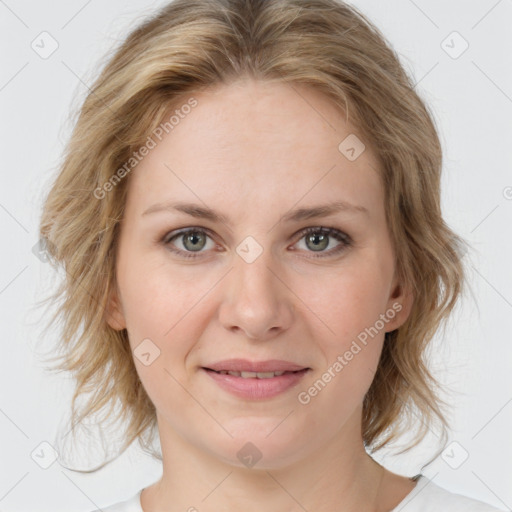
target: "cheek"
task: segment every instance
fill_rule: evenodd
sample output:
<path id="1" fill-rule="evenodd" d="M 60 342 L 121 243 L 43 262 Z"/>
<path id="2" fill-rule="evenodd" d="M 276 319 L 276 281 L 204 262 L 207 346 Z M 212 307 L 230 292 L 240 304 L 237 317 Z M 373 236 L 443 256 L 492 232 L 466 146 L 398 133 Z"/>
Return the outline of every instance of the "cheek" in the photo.
<path id="1" fill-rule="evenodd" d="M 138 266 L 138 261 L 132 260 L 125 267 L 129 272 L 120 271 L 119 280 L 128 335 L 137 372 L 144 387 L 157 409 L 164 410 L 168 407 L 170 396 L 174 407 L 184 411 L 190 406 L 190 401 L 177 382 L 185 382 L 187 377 L 185 364 L 188 353 L 192 350 L 202 328 L 197 315 L 201 305 L 200 299 L 206 292 L 201 285 L 178 279 L 176 273 L 172 274 L 160 265 L 151 265 L 146 261 Z"/>
<path id="2" fill-rule="evenodd" d="M 135 343 L 139 337 L 154 338 L 160 342 L 167 339 L 200 300 L 207 290 L 208 283 L 194 281 L 191 275 L 180 273 L 173 271 L 160 261 L 134 254 L 119 261 L 118 276 L 124 314 L 128 332 Z"/>
<path id="3" fill-rule="evenodd" d="M 304 389 L 303 403 L 309 400 L 316 403 L 316 411 L 320 416 L 325 415 L 322 421 L 333 421 L 332 415 L 336 416 L 336 422 L 342 422 L 361 404 L 365 395 L 373 380 L 380 357 L 386 329 L 381 317 L 386 311 L 392 268 L 386 260 L 375 251 L 366 257 L 346 261 L 346 265 L 323 281 L 323 286 L 315 287 L 315 292 L 308 303 L 313 311 L 321 317 L 322 323 L 315 322 L 318 326 L 316 339 L 324 358 L 324 366 L 319 368 L 314 381 L 308 382 L 309 388 Z"/>
<path id="4" fill-rule="evenodd" d="M 323 306 L 318 299 L 315 306 L 323 313 L 323 323 L 319 324 L 315 338 L 318 347 L 323 354 L 322 363 L 312 377 L 300 390 L 299 402 L 307 407 L 311 406 L 310 412 L 317 417 L 315 421 L 331 426 L 334 430 L 345 422 L 361 404 L 374 378 L 382 350 L 385 332 L 380 325 L 376 325 L 383 311 L 382 290 L 376 290 L 373 279 L 350 279 L 338 282 L 346 286 L 332 288 L 324 297 Z"/>
<path id="5" fill-rule="evenodd" d="M 209 293 L 220 277 L 213 275 L 199 279 L 194 275 L 192 266 L 183 272 L 178 272 L 160 261 L 153 261 L 149 258 L 132 256 L 120 261 L 118 274 L 124 313 L 129 340 L 138 374 L 144 386 L 155 403 L 165 394 L 161 385 L 165 381 L 171 387 L 178 386 L 172 377 L 183 383 L 187 377 L 187 358 L 206 327 L 210 314 Z M 149 353 L 154 360 L 147 367 L 139 357 L 139 353 Z M 180 391 L 177 387 L 173 392 L 180 397 Z"/>
<path id="6" fill-rule="evenodd" d="M 325 332 L 320 337 L 325 340 L 326 349 L 341 351 L 362 333 L 374 326 L 381 314 L 385 312 L 387 304 L 389 287 L 387 274 L 380 263 L 374 260 L 367 261 L 359 261 L 352 265 L 348 264 L 342 268 L 326 275 L 321 281 L 314 279 L 315 287 L 311 286 L 312 279 L 306 276 L 301 286 L 300 294 L 307 298 L 306 302 L 312 313 L 322 322 L 315 321 L 319 331 Z"/>

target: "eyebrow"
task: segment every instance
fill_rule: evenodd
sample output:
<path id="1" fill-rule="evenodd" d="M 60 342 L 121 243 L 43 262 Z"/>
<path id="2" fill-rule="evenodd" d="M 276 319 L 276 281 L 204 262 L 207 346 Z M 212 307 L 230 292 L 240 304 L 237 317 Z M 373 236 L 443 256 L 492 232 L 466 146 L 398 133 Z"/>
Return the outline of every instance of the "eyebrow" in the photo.
<path id="1" fill-rule="evenodd" d="M 327 204 L 315 206 L 307 208 L 299 208 L 291 211 L 281 217 L 281 221 L 288 222 L 296 222 L 316 218 L 328 216 L 343 211 L 354 213 L 362 213 L 368 215 L 368 209 L 360 205 L 356 205 L 343 201 L 336 201 Z M 205 219 L 215 222 L 220 222 L 229 225 L 231 220 L 225 215 L 210 208 L 193 203 L 179 202 L 165 202 L 156 204 L 151 206 L 142 213 L 142 217 L 156 212 L 169 211 L 179 211 L 196 218 Z"/>

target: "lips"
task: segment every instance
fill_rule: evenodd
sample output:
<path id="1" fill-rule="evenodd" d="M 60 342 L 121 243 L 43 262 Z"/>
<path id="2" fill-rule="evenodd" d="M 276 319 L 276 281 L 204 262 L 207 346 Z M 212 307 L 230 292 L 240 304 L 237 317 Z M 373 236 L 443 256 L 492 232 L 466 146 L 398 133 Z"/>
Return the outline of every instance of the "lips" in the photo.
<path id="1" fill-rule="evenodd" d="M 281 371 L 269 372 L 258 372 L 240 371 L 242 372 L 221 370 L 215 372 L 224 375 L 229 375 L 237 377 L 246 378 L 253 378 L 264 379 L 271 378 L 282 375 L 286 373 L 295 373 L 293 372 L 285 372 Z"/>
<path id="2" fill-rule="evenodd" d="M 291 362 L 283 360 L 251 361 L 244 359 L 230 359 L 213 363 L 203 367 L 208 370 L 212 370 L 219 373 L 225 373 L 236 372 L 236 376 L 240 376 L 246 378 L 256 377 L 261 378 L 270 378 L 264 375 L 272 373 L 281 375 L 287 372 L 296 372 L 308 369 L 308 367 Z M 250 373 L 257 374 L 251 377 Z"/>
<path id="3" fill-rule="evenodd" d="M 217 362 L 202 368 L 206 375 L 214 381 L 219 387 L 233 395 L 246 400 L 256 400 L 269 399 L 284 393 L 298 384 L 311 369 L 292 362 L 281 360 L 271 360 L 256 362 L 243 359 L 231 359 Z"/>

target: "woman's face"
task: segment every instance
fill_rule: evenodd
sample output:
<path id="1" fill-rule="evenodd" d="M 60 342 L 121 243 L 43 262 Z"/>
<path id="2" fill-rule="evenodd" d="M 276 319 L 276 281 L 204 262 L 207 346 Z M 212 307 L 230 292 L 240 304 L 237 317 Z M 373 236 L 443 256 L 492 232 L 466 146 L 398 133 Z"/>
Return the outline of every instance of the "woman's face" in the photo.
<path id="1" fill-rule="evenodd" d="M 131 172 L 128 195 L 117 253 L 117 295 L 112 297 L 108 323 L 115 329 L 127 328 L 138 374 L 157 411 L 160 433 L 235 465 L 249 465 L 261 457 L 257 467 L 280 467 L 309 455 L 341 439 L 360 441 L 361 405 L 377 368 L 385 332 L 395 330 L 405 319 L 411 306 L 396 278 L 393 251 L 385 219 L 384 194 L 377 163 L 368 144 L 365 149 L 330 100 L 308 87 L 243 80 L 194 95 L 197 106 L 180 110 L 179 122 L 152 147 Z"/>

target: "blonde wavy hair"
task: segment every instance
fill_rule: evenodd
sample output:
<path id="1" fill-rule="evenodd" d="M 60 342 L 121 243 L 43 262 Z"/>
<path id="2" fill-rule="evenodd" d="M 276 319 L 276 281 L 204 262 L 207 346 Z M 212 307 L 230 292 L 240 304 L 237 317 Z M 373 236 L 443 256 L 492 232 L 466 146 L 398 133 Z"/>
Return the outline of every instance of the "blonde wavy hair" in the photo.
<path id="1" fill-rule="evenodd" d="M 433 118 L 383 35 L 355 8 L 338 0 L 175 0 L 139 25 L 118 48 L 98 76 L 81 108 L 58 173 L 44 202 L 39 234 L 46 243 L 49 259 L 56 267 L 66 270 L 59 288 L 48 300 L 59 305 L 49 324 L 61 319 L 56 370 L 70 372 L 76 381 L 72 402 L 71 423 L 75 426 L 85 419 L 106 409 L 127 426 L 120 454 L 137 438 L 143 449 L 160 458 L 149 446 L 155 432 L 156 412 L 137 375 L 126 332 L 113 330 L 106 322 L 106 308 L 116 284 L 115 253 L 130 175 L 117 180 L 108 194 L 97 194 L 135 152 L 176 105 L 203 89 L 249 76 L 261 81 L 306 84 L 328 96 L 343 111 L 378 157 L 385 196 L 387 220 L 396 256 L 396 269 L 404 284 L 414 292 L 414 303 L 409 318 L 400 328 L 386 334 L 380 363 L 363 405 L 362 433 L 365 446 L 376 451 L 415 426 L 418 434 L 407 450 L 416 445 L 435 424 L 447 427 L 437 383 L 425 361 L 425 352 L 436 331 L 453 309 L 465 283 L 460 251 L 465 242 L 449 229 L 442 217 L 440 202 L 441 147 Z M 79 407 L 77 399 L 88 396 Z"/>

